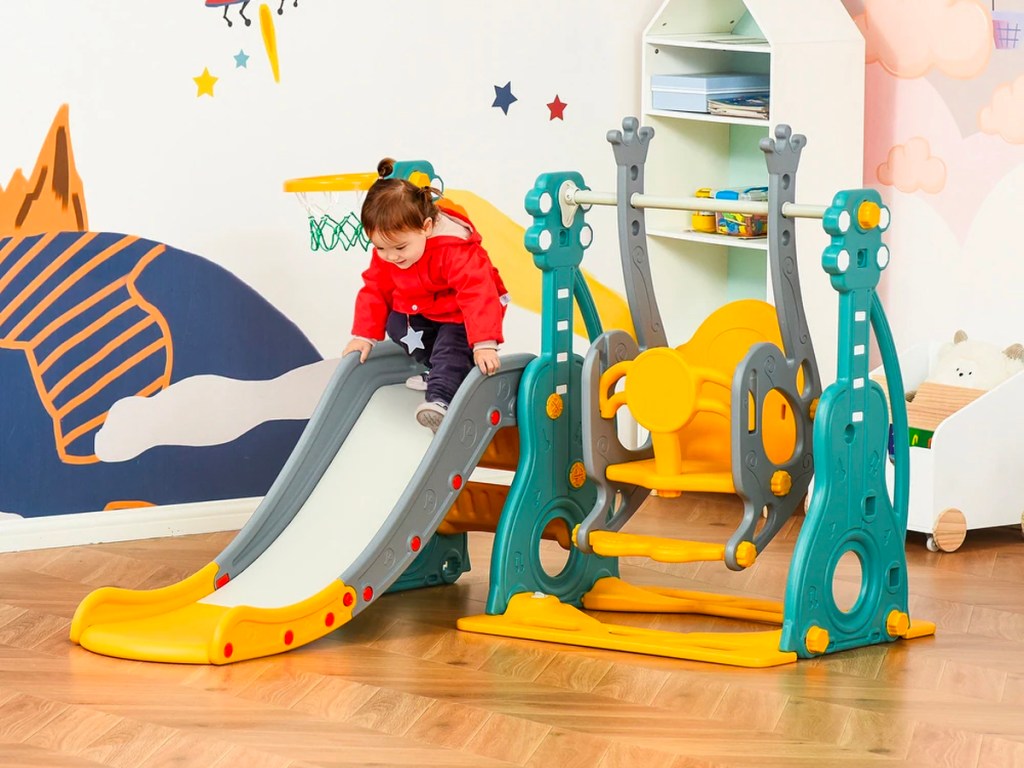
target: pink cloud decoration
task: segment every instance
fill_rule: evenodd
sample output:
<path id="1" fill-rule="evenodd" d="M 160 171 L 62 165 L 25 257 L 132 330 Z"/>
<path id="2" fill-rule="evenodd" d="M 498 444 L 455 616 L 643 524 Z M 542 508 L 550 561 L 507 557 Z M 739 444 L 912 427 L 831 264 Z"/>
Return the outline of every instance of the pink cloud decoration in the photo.
<path id="1" fill-rule="evenodd" d="M 988 7 L 979 0 L 865 0 L 863 13 L 854 18 L 866 40 L 867 64 L 878 62 L 892 75 L 902 78 L 923 77 L 933 66 L 951 78 L 965 79 L 975 77 L 985 69 L 994 46 L 991 16 Z"/>
<path id="2" fill-rule="evenodd" d="M 903 145 L 893 146 L 889 151 L 886 161 L 877 167 L 877 178 L 883 185 L 894 186 L 904 193 L 910 193 L 920 190 L 934 195 L 944 188 L 946 180 L 946 165 L 942 160 L 931 155 L 931 150 L 928 140 L 919 136 L 910 139 Z"/>
<path id="3" fill-rule="evenodd" d="M 979 111 L 978 124 L 981 130 L 988 134 L 998 135 L 1007 142 L 1013 144 L 1024 144 L 1024 74 L 1011 83 L 1005 83 L 996 88 L 989 103 Z"/>

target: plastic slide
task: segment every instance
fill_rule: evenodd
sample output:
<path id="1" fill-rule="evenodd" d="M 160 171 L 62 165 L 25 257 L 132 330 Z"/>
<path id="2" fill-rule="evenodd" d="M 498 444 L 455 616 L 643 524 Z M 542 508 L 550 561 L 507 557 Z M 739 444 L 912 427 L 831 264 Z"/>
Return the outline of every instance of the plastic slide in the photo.
<path id="1" fill-rule="evenodd" d="M 422 395 L 404 388 L 404 380 L 421 369 L 395 345 L 381 343 L 364 365 L 353 354 L 342 360 L 293 453 L 249 522 L 216 560 L 179 584 L 147 592 L 104 587 L 87 596 L 74 614 L 70 639 L 91 651 L 115 657 L 152 661 L 223 664 L 277 653 L 306 644 L 333 631 L 370 605 L 393 584 L 426 546 L 498 429 L 514 425 L 519 378 L 532 355 L 503 357 L 501 372 L 489 378 L 474 370 L 463 384 L 436 436 L 416 423 L 411 414 Z"/>

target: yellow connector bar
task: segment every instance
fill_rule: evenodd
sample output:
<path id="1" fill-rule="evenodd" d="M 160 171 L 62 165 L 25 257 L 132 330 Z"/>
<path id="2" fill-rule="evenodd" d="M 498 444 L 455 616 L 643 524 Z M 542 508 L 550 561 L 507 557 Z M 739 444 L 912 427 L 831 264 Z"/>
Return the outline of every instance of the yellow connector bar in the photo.
<path id="1" fill-rule="evenodd" d="M 677 633 L 619 625 L 605 624 L 575 608 L 561 603 L 554 596 L 524 593 L 512 597 L 504 614 L 499 616 L 481 615 L 459 619 L 457 625 L 460 630 L 519 638 L 725 664 L 744 667 L 767 667 L 796 662 L 796 653 L 779 651 L 782 630 L 728 633 Z"/>
<path id="2" fill-rule="evenodd" d="M 725 546 L 721 544 L 698 542 L 608 531 L 595 531 L 590 534 L 589 543 L 596 554 L 613 557 L 636 556 L 647 557 L 658 562 L 675 563 L 718 561 L 724 560 Z M 750 542 L 742 542 L 737 549 L 737 560 L 741 566 L 748 567 L 753 564 L 756 558 L 756 547 Z"/>

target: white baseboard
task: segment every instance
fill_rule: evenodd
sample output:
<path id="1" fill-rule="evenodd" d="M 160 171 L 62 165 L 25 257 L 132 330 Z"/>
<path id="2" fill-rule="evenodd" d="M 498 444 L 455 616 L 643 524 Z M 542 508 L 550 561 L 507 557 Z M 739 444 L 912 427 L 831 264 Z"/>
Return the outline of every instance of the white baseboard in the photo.
<path id="1" fill-rule="evenodd" d="M 4 517 L 0 522 L 0 552 L 9 552 L 194 534 L 240 529 L 246 523 L 261 501 L 261 497 L 203 502 L 186 504 L 27 518 Z"/>

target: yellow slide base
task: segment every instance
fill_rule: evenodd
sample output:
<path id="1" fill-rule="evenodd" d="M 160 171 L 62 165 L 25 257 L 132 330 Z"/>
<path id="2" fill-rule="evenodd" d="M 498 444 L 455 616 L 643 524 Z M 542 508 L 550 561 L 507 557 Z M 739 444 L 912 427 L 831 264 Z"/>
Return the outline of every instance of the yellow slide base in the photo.
<path id="1" fill-rule="evenodd" d="M 783 603 L 775 601 L 650 586 L 644 587 L 634 586 L 618 578 L 606 577 L 597 581 L 591 591 L 583 596 L 583 604 L 587 609 L 613 612 L 663 613 L 686 613 L 763 622 L 781 625 L 783 620 Z"/>
<path id="2" fill-rule="evenodd" d="M 87 598 L 92 604 L 83 612 L 84 600 L 72 628 L 72 640 L 93 652 L 114 657 L 147 661 L 200 664 L 223 664 L 280 653 L 314 641 L 350 621 L 356 592 L 339 580 L 333 582 L 319 593 L 304 601 L 279 608 L 257 608 L 243 605 L 227 607 L 196 602 L 170 606 L 166 600 L 156 597 L 159 611 L 144 599 L 164 590 L 133 592 L 129 590 L 98 590 Z M 184 585 L 202 575 L 207 575 L 208 567 L 190 579 L 166 589 L 185 592 Z M 126 595 L 133 595 L 134 605 L 126 599 Z M 90 613 L 103 620 L 91 621 Z M 115 599 L 104 604 L 103 597 Z"/>
<path id="3" fill-rule="evenodd" d="M 523 593 L 512 598 L 505 613 L 500 616 L 481 615 L 459 619 L 456 626 L 461 630 L 486 634 L 653 655 L 746 667 L 769 667 L 795 662 L 798 655 L 778 650 L 781 639 L 781 630 L 747 633 L 676 633 L 603 623 L 571 606 L 562 604 L 555 596 Z"/>
<path id="4" fill-rule="evenodd" d="M 190 577 L 180 582 L 156 590 L 134 590 L 110 587 L 104 587 L 93 591 L 82 600 L 75 612 L 70 629 L 70 638 L 72 642 L 81 644 L 81 637 L 88 628 L 97 625 L 122 622 L 131 619 L 141 619 L 165 614 L 199 601 L 213 592 L 219 567 L 216 562 L 212 562 Z"/>
<path id="5" fill-rule="evenodd" d="M 596 554 L 612 557 L 638 556 L 665 563 L 677 563 L 723 561 L 725 553 L 725 545 L 623 533 L 612 531 L 592 531 L 589 537 L 589 543 Z M 748 567 L 755 562 L 757 553 L 754 544 L 750 542 L 741 542 L 737 549 L 737 562 L 743 567 Z M 578 529 L 572 533 L 575 542 Z"/>

